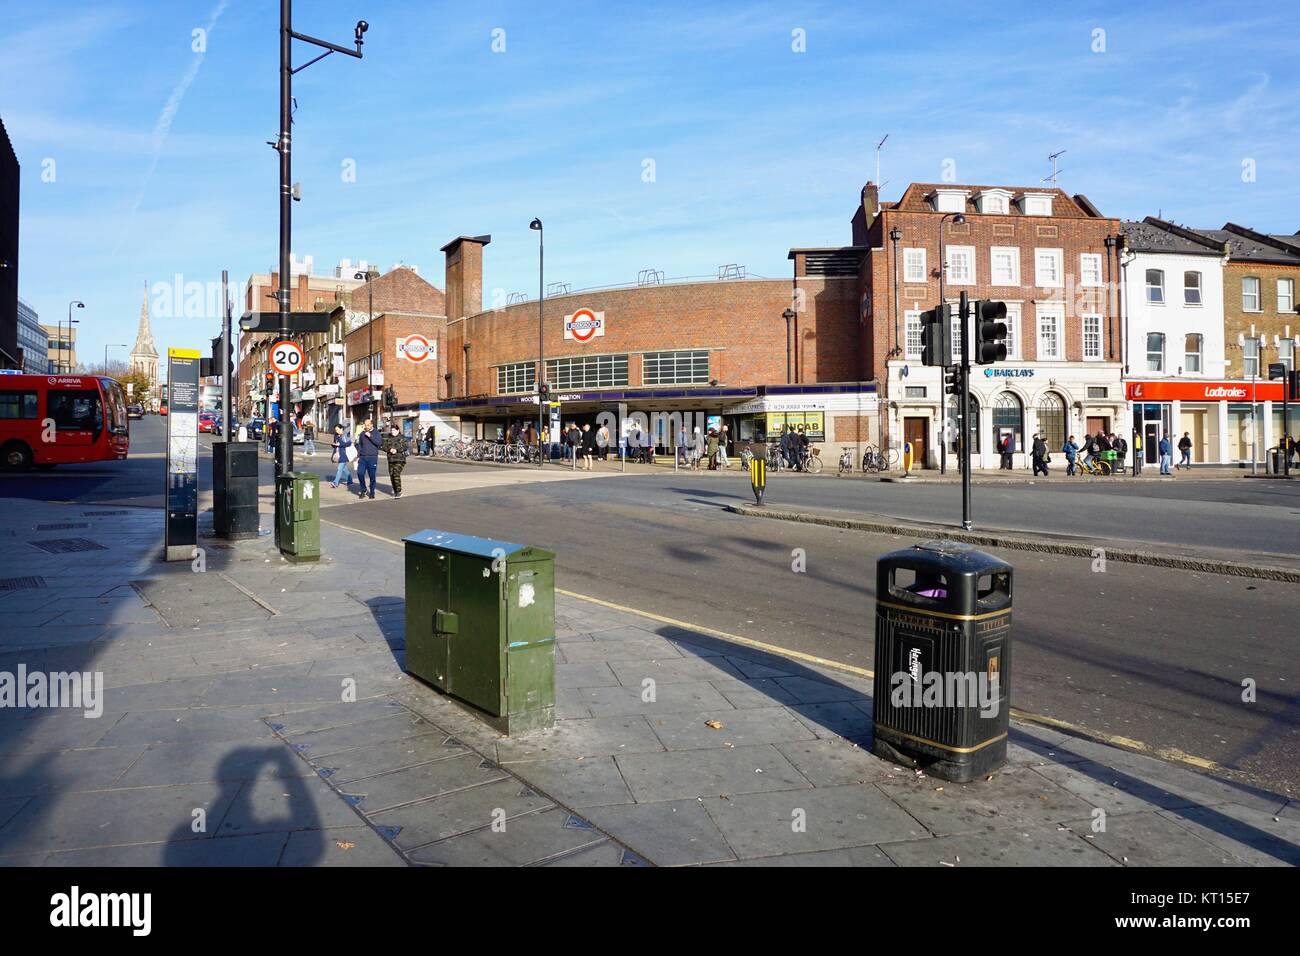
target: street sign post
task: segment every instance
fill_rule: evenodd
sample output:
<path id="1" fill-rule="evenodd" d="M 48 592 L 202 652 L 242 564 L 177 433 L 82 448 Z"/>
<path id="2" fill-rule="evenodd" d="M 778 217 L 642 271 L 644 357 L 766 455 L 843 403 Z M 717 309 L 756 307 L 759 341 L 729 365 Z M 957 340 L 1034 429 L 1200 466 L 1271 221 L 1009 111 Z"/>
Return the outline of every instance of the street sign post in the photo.
<path id="1" fill-rule="evenodd" d="M 168 349 L 169 411 L 167 425 L 167 442 L 165 556 L 166 561 L 192 560 L 197 543 L 197 465 L 198 459 L 199 351 L 186 349 Z"/>

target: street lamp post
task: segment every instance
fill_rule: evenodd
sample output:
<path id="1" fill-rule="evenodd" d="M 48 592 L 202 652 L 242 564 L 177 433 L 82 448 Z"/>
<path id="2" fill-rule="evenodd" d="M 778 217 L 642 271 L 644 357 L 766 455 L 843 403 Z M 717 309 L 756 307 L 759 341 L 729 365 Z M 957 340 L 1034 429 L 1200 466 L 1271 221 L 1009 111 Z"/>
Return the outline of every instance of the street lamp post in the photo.
<path id="1" fill-rule="evenodd" d="M 353 50 L 294 31 L 292 27 L 292 0 L 281 0 L 279 37 L 280 41 L 280 127 L 278 139 L 273 145 L 279 154 L 280 185 L 279 222 L 279 288 L 276 295 L 279 306 L 279 332 L 282 337 L 289 333 L 289 315 L 291 311 L 290 271 L 291 209 L 294 198 L 291 177 L 291 132 L 293 105 L 292 75 L 335 52 L 360 59 L 362 55 L 363 35 L 368 29 L 368 22 L 359 20 L 355 27 Z M 292 471 L 292 429 L 289 411 L 290 385 L 288 376 L 281 376 L 279 392 L 279 423 L 280 439 L 277 443 L 277 473 L 287 475 Z M 317 46 L 325 51 L 297 68 L 292 67 L 292 44 L 295 39 Z M 277 516 L 283 503 L 277 494 L 276 499 Z"/>
<path id="2" fill-rule="evenodd" d="M 792 361 L 791 348 L 792 322 L 797 317 L 797 313 L 791 308 L 787 308 L 782 314 L 787 326 L 786 342 L 787 362 L 787 384 L 792 384 Z"/>
<path id="3" fill-rule="evenodd" d="M 530 229 L 538 231 L 539 237 L 539 286 L 538 331 L 538 365 L 536 378 L 538 393 L 538 464 L 541 468 L 545 462 L 542 452 L 542 436 L 545 410 L 542 401 L 542 385 L 545 380 L 544 344 L 544 233 L 542 221 L 535 217 L 530 224 Z"/>
<path id="4" fill-rule="evenodd" d="M 939 299 L 941 308 L 945 303 L 946 246 L 944 228 L 949 217 L 957 224 L 965 223 L 964 213 L 947 213 L 941 218 L 939 226 L 940 241 L 939 282 Z M 948 416 L 948 399 L 945 391 L 941 398 L 940 447 L 941 452 L 940 475 L 946 474 L 946 455 Z M 951 355 L 945 357 L 944 369 L 951 361 Z M 966 330 L 963 326 L 961 338 L 965 339 Z"/>
<path id="5" fill-rule="evenodd" d="M 60 373 L 72 370 L 64 367 L 71 364 L 63 361 L 67 356 L 68 349 L 64 348 L 65 344 L 63 336 L 63 322 L 61 319 L 57 325 L 57 332 L 59 340 L 60 360 L 57 367 Z M 71 336 L 74 322 L 72 315 L 73 307 L 85 309 L 85 303 L 78 300 L 74 300 L 69 303 L 67 323 L 69 336 Z M 75 320 L 78 325 L 80 320 Z"/>

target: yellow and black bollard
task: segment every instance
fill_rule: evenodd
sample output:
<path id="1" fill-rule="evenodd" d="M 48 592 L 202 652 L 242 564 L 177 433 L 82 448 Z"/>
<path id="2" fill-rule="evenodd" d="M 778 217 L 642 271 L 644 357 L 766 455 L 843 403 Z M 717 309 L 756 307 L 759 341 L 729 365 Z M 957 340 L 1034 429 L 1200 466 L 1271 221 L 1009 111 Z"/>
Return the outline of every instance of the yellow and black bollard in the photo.
<path id="1" fill-rule="evenodd" d="M 756 503 L 761 506 L 766 482 L 766 460 L 756 456 L 750 462 L 751 485 L 756 499 Z"/>

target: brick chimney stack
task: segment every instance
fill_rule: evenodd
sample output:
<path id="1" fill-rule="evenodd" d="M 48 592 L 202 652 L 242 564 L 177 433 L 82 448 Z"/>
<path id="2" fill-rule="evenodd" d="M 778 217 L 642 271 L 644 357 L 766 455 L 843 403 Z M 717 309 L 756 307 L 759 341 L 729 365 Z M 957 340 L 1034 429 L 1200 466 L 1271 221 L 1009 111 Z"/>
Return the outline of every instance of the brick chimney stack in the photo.
<path id="1" fill-rule="evenodd" d="M 483 247 L 491 242 L 490 234 L 475 237 L 459 236 L 441 248 L 446 257 L 445 278 L 447 319 L 453 321 L 483 311 Z"/>

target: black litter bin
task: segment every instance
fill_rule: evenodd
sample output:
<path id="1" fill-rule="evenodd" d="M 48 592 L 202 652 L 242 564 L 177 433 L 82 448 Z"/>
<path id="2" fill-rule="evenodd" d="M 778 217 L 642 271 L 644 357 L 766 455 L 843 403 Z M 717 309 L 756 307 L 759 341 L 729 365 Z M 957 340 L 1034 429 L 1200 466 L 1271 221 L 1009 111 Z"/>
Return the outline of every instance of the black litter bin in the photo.
<path id="1" fill-rule="evenodd" d="M 874 754 L 955 782 L 967 782 L 1006 762 L 1011 666 L 1012 566 L 965 544 L 948 541 L 931 541 L 882 556 L 878 562 L 874 696 Z"/>

